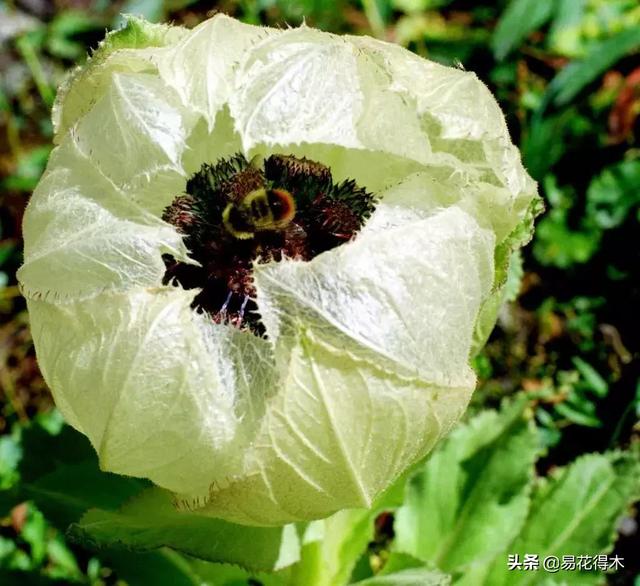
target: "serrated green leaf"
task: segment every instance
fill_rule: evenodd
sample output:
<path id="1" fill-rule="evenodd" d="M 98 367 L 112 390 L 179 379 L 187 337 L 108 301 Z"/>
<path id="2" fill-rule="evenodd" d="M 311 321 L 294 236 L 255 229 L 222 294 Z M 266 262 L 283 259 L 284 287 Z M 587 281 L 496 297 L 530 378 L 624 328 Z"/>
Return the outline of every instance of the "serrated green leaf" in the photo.
<path id="1" fill-rule="evenodd" d="M 559 72 L 548 86 L 545 104 L 550 100 L 557 106 L 563 106 L 569 102 L 587 85 L 593 81 L 621 58 L 629 53 L 636 51 L 640 46 L 640 27 L 634 27 L 621 31 L 606 40 L 592 44 L 590 48 L 583 59 L 573 61 Z"/>
<path id="2" fill-rule="evenodd" d="M 297 561 L 299 554 L 299 542 L 294 526 L 266 528 L 237 525 L 214 518 L 187 512 L 179 512 L 173 507 L 171 493 L 158 488 L 154 488 L 146 491 L 116 512 L 94 509 L 85 514 L 80 521 L 69 528 L 69 537 L 79 543 L 102 547 L 123 547 L 141 551 L 146 551 L 165 546 L 209 561 L 233 563 L 253 571 L 273 571 L 287 566 Z"/>
<path id="3" fill-rule="evenodd" d="M 501 60 L 509 54 L 528 34 L 542 25 L 551 17 L 554 6 L 554 0 L 512 0 L 502 15 L 494 32 L 492 42 L 492 47 L 496 59 Z"/>
<path id="4" fill-rule="evenodd" d="M 522 586 L 535 583 L 539 577 L 536 572 L 510 572 L 507 568 L 507 554 L 519 554 L 522 560 L 524 553 L 537 554 L 541 560 L 550 555 L 594 555 L 608 551 L 614 539 L 616 522 L 629 504 L 640 497 L 640 462 L 634 453 L 610 453 L 583 456 L 567 467 L 559 469 L 548 479 L 541 482 L 534 493 L 530 514 L 519 536 L 503 555 L 497 557 L 484 584 L 492 586 Z M 559 571 L 553 576 L 556 581 L 570 585 L 581 584 L 594 578 L 597 572 L 582 572 L 577 571 Z"/>
<path id="5" fill-rule="evenodd" d="M 529 490 L 533 475 L 533 462 L 538 448 L 535 430 L 523 414 L 524 402 L 518 401 L 498 413 L 490 411 L 479 415 L 467 425 L 456 430 L 445 443 L 427 462 L 423 469 L 409 482 L 405 505 L 398 510 L 395 523 L 396 549 L 409 553 L 448 572 L 461 570 L 468 566 L 491 558 L 504 549 L 517 534 L 525 520 L 529 504 Z"/>

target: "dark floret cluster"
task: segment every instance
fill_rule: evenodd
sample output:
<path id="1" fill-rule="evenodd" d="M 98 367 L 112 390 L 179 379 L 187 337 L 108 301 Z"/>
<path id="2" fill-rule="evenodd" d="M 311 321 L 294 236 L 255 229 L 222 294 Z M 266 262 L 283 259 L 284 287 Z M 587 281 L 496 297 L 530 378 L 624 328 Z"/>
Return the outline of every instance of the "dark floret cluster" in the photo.
<path id="1" fill-rule="evenodd" d="M 205 164 L 187 182 L 185 193 L 178 196 L 164 211 L 163 219 L 176 227 L 184 236 L 190 254 L 201 266 L 185 264 L 168 255 L 164 257 L 166 268 L 164 283 L 174 282 L 187 289 L 201 288 L 194 300 L 194 307 L 209 313 L 216 322 L 229 322 L 239 327 L 248 328 L 259 336 L 264 334 L 257 311 L 252 275 L 253 262 L 279 261 L 286 257 L 306 261 L 353 238 L 375 208 L 375 197 L 351 180 L 334 183 L 330 168 L 320 163 L 290 155 L 272 155 L 260 163 L 256 160 L 248 161 L 241 153 L 213 164 Z M 288 207 L 288 216 L 277 218 L 280 210 Z M 289 206 L 281 204 L 283 200 L 290 199 Z M 243 228 L 236 227 L 241 219 Z"/>

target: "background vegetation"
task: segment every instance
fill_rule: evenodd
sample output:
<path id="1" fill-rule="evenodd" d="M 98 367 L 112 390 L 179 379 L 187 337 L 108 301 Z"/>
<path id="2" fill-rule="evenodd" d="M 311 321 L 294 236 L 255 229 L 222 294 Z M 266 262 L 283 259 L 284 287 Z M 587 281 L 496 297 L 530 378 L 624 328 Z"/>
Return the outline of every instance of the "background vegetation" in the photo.
<path id="1" fill-rule="evenodd" d="M 61 422 L 36 365 L 25 308 L 14 277 L 21 260 L 21 219 L 25 205 L 44 168 L 51 146 L 50 111 L 56 88 L 67 70 L 82 62 L 109 29 L 120 26 L 120 12 L 138 13 L 153 21 L 171 21 L 192 27 L 216 9 L 250 22 L 278 25 L 306 23 L 331 31 L 368 34 L 399 43 L 428 58 L 474 71 L 492 89 L 503 107 L 514 141 L 520 146 L 527 169 L 538 182 L 547 205 L 533 242 L 523 254 L 519 297 L 516 285 L 485 351 L 474 361 L 481 382 L 470 415 L 482 412 L 470 429 L 480 429 L 476 443 L 499 442 L 505 459 L 523 432 L 506 408 L 500 415 L 505 434 L 487 439 L 496 424 L 484 410 L 517 393 L 516 406 L 536 421 L 535 454 L 517 450 L 512 456 L 534 464 L 538 475 L 552 477 L 585 453 L 608 453 L 612 482 L 609 491 L 623 495 L 610 510 L 595 553 L 617 539 L 615 552 L 625 558 L 625 569 L 608 576 L 609 584 L 640 584 L 640 543 L 637 514 L 628 505 L 640 495 L 632 474 L 619 471 L 637 459 L 640 430 L 640 150 L 638 146 L 640 103 L 640 6 L 636 0 L 226 0 L 218 3 L 189 0 L 54 0 L 0 1 L 0 491 L 0 583 L 29 583 L 142 584 L 258 584 L 260 579 L 229 567 L 225 576 L 169 551 L 142 554 L 105 550 L 97 553 L 81 539 L 71 540 L 63 530 L 88 507 L 120 504 L 134 488 L 91 483 L 98 469 L 84 469 L 84 484 L 66 489 L 66 503 L 43 498 L 52 485 L 35 481 L 54 472 L 57 464 L 79 465 L 91 456 L 85 443 Z M 413 546 L 407 528 L 430 505 L 428 496 L 417 497 L 415 481 L 400 514 L 379 516 L 349 568 L 352 580 L 369 578 L 381 569 L 415 567 L 409 558 L 430 562 L 455 576 L 464 576 L 466 565 L 451 552 L 430 557 L 428 545 Z M 578 459 L 583 483 L 605 461 Z M 506 459 L 498 460 L 493 478 L 503 478 Z M 404 543 L 405 558 L 392 552 L 395 542 Z M 613 455 L 627 449 L 624 466 Z M 477 465 L 490 471 L 491 457 Z M 87 495 L 103 491 L 98 503 Z"/>

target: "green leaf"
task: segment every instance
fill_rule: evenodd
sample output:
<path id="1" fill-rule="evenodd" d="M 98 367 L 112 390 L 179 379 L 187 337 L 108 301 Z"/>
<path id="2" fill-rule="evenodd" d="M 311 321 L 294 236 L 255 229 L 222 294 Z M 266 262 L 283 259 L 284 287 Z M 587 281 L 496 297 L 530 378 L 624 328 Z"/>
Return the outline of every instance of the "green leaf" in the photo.
<path id="1" fill-rule="evenodd" d="M 583 43 L 581 39 L 581 25 L 587 5 L 587 0 L 556 0 L 557 5 L 555 9 L 555 14 L 546 40 L 548 48 L 550 48 L 552 52 L 573 57 L 576 56 L 583 51 Z"/>
<path id="2" fill-rule="evenodd" d="M 574 264 L 587 262 L 597 250 L 600 242 L 601 232 L 596 228 L 584 225 L 582 230 L 574 230 L 569 225 L 569 215 L 567 210 L 557 208 L 552 210 L 538 223 L 533 250 L 534 256 L 541 264 L 546 266 L 551 265 L 560 268 L 567 268 Z"/>
<path id="3" fill-rule="evenodd" d="M 355 583 L 359 586 L 448 586 L 452 583 L 450 577 L 438 571 L 424 568 L 416 568 L 403 570 L 392 574 L 380 575 Z"/>
<path id="4" fill-rule="evenodd" d="M 444 571 L 458 571 L 468 566 L 491 558 L 504 549 L 517 534 L 525 520 L 529 504 L 529 491 L 533 476 L 533 463 L 537 450 L 537 436 L 531 422 L 523 414 L 524 402 L 520 400 L 506 407 L 500 413 L 488 411 L 475 418 L 467 425 L 456 430 L 428 461 L 424 467 L 409 483 L 405 503 L 396 514 L 396 548 L 433 564 Z"/>
<path id="5" fill-rule="evenodd" d="M 43 563 L 46 553 L 47 525 L 44 517 L 41 512 L 29 506 L 24 524 L 20 532 L 21 537 L 30 547 L 31 558 L 34 564 L 39 565 Z"/>
<path id="6" fill-rule="evenodd" d="M 260 586 L 292 586 L 289 576 L 288 568 L 275 573 L 251 573 L 237 566 L 226 564 L 206 562 L 202 560 L 194 559 L 191 562 L 191 567 L 200 579 L 203 586 L 250 586 L 253 584 L 260 584 Z"/>
<path id="7" fill-rule="evenodd" d="M 409 554 L 392 551 L 389 556 L 379 574 L 380 575 L 384 575 L 393 574 L 406 569 L 424 568 L 424 563 L 417 558 Z"/>
<path id="8" fill-rule="evenodd" d="M 557 106 L 561 106 L 570 102 L 580 91 L 624 56 L 637 50 L 640 45 L 640 27 L 633 27 L 621 31 L 606 40 L 592 44 L 584 58 L 572 62 L 560 71 L 548 86 L 545 102 L 551 101 Z"/>
<path id="9" fill-rule="evenodd" d="M 35 503 L 57 527 L 63 530 L 71 523 L 79 519 L 84 512 L 93 507 L 100 507 L 106 509 L 115 509 L 124 502 L 140 492 L 148 484 L 137 479 L 116 475 L 100 471 L 95 458 L 78 464 L 67 464 L 33 482 L 26 483 L 21 487 L 24 495 Z"/>
<path id="10" fill-rule="evenodd" d="M 492 45 L 494 55 L 498 60 L 502 60 L 517 46 L 523 41 L 526 36 L 549 20 L 554 9 L 554 0 L 511 0 L 499 21 L 493 34 Z"/>
<path id="11" fill-rule="evenodd" d="M 404 479 L 396 483 L 369 509 L 354 509 L 341 511 L 324 520 L 312 522 L 307 527 L 304 534 L 300 562 L 292 569 L 293 583 L 329 586 L 336 584 L 346 584 L 358 560 L 374 536 L 374 521 L 378 514 L 385 509 L 395 505 L 398 488 L 404 488 Z"/>
<path id="12" fill-rule="evenodd" d="M 640 182 L 640 160 L 636 159 L 622 162 L 607 168 L 599 175 L 593 179 L 587 190 L 587 215 L 592 218 L 599 227 L 606 230 L 614 228 L 620 225 L 625 221 L 633 207 L 640 204 L 640 193 L 638 189 Z"/>
<path id="13" fill-rule="evenodd" d="M 64 426 L 59 411 L 55 410 L 22 429 L 21 444 L 23 453 L 23 457 L 19 465 L 19 470 L 22 481 L 30 483 L 69 464 L 77 464 L 95 458 L 95 452 L 86 438 L 81 434 L 69 426 Z"/>
<path id="14" fill-rule="evenodd" d="M 574 111 L 569 109 L 561 114 L 543 117 L 539 115 L 533 117 L 525 135 L 523 136 L 522 149 L 523 162 L 534 179 L 539 180 L 544 179 L 550 168 L 560 160 L 566 151 L 566 145 L 565 138 L 569 131 L 569 128 Z"/>
<path id="15" fill-rule="evenodd" d="M 359 557 L 373 536 L 373 521 L 376 515 L 369 509 L 352 509 L 338 512 L 327 519 L 310 523 L 304 533 L 300 561 L 292 570 L 295 583 L 329 586 L 346 583 Z"/>
<path id="16" fill-rule="evenodd" d="M 355 566 L 367 550 L 367 544 L 374 539 L 374 521 L 381 512 L 394 509 L 402 504 L 404 490 L 409 473 L 405 473 L 388 489 L 381 495 L 369 509 L 354 509 L 342 510 L 323 520 L 315 521 L 306 526 L 303 534 L 300 561 L 290 568 L 290 583 L 320 586 L 332 586 L 336 584 L 346 584 L 353 574 Z M 423 562 L 419 560 L 418 565 L 422 566 Z"/>
<path id="17" fill-rule="evenodd" d="M 47 543 L 47 555 L 50 567 L 48 574 L 57 578 L 80 579 L 82 575 L 76 559 L 72 551 L 70 550 L 61 534 L 57 533 L 52 536 Z"/>
<path id="18" fill-rule="evenodd" d="M 384 36 L 385 28 L 392 9 L 391 2 L 388 0 L 362 0 L 362 2 L 365 14 L 373 31 L 376 36 L 380 37 Z"/>
<path id="19" fill-rule="evenodd" d="M 521 560 L 525 553 L 536 554 L 542 559 L 547 556 L 580 555 L 594 555 L 609 551 L 614 540 L 616 523 L 629 504 L 640 497 L 640 461 L 635 453 L 608 453 L 583 456 L 566 468 L 557 469 L 550 478 L 541 481 L 534 493 L 531 510 L 526 523 L 519 536 L 504 554 L 496 559 L 485 583 L 491 586 L 516 586 L 536 583 L 537 572 L 517 572 L 507 570 L 507 554 L 519 554 Z M 557 583 L 582 584 L 585 579 L 594 578 L 594 572 L 561 571 L 553 575 Z"/>
<path id="20" fill-rule="evenodd" d="M 33 501 L 37 506 L 57 528 L 64 530 L 87 510 L 92 507 L 115 509 L 148 486 L 145 481 L 106 473 L 100 470 L 95 452 L 85 437 L 70 427 L 61 425 L 59 412 L 55 411 L 45 416 L 40 416 L 26 428 L 21 429 L 20 438 L 8 454 L 14 461 L 7 458 L 7 462 L 18 469 L 14 473 L 14 483 L 11 489 L 0 493 L 0 508 L 4 511 L 27 499 Z M 0 447 L 7 445 L 7 440 L 3 440 Z M 21 481 L 15 483 L 17 476 Z"/>
<path id="21" fill-rule="evenodd" d="M 164 550 L 142 553 L 136 553 L 122 550 L 109 552 L 104 555 L 110 567 L 115 570 L 119 578 L 131 585 L 176 586 L 201 586 L 202 582 L 199 575 L 193 570 L 187 560 L 175 552 L 168 550 Z"/>
<path id="22" fill-rule="evenodd" d="M 55 56 L 65 59 L 77 60 L 85 54 L 87 46 L 80 40 L 82 35 L 105 28 L 105 23 L 99 19 L 82 11 L 74 10 L 66 10 L 58 13 L 49 25 L 46 45 L 49 52 Z"/>
<path id="23" fill-rule="evenodd" d="M 9 488 L 15 483 L 19 476 L 18 471 L 18 465 L 22 456 L 22 448 L 17 438 L 13 435 L 5 435 L 0 437 L 0 490 L 4 490 Z M 5 512 L 0 510 L 0 514 Z"/>
<path id="24" fill-rule="evenodd" d="M 209 561 L 231 563 L 256 571 L 271 571 L 285 567 L 297 561 L 299 553 L 299 542 L 293 526 L 267 528 L 237 525 L 214 518 L 187 512 L 178 512 L 173 508 L 171 493 L 158 488 L 154 488 L 146 491 L 116 512 L 94 509 L 85 514 L 79 522 L 70 527 L 69 536 L 78 543 L 101 547 L 125 547 L 141 551 L 150 550 L 165 546 Z"/>
<path id="25" fill-rule="evenodd" d="M 574 396 L 572 401 L 566 401 L 555 406 L 555 411 L 561 416 L 578 425 L 596 428 L 601 427 L 602 423 L 595 415 L 595 406 L 591 403 Z"/>
<path id="26" fill-rule="evenodd" d="M 574 365 L 588 386 L 590 390 L 594 392 L 600 398 L 606 397 L 608 393 L 608 384 L 598 372 L 589 364 L 578 356 L 571 357 Z"/>

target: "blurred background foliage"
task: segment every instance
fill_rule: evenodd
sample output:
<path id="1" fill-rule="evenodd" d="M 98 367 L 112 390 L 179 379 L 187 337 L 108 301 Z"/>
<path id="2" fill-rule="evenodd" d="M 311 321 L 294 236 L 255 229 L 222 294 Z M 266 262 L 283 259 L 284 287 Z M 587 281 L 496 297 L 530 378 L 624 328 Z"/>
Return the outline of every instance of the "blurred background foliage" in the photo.
<path id="1" fill-rule="evenodd" d="M 192 27 L 218 10 L 250 22 L 284 26 L 303 22 L 331 31 L 373 35 L 402 45 L 430 59 L 472 70 L 493 90 L 505 112 L 514 142 L 520 146 L 527 169 L 539 183 L 548 211 L 539 221 L 534 240 L 522 256 L 520 292 L 506 303 L 486 349 L 474 360 L 480 381 L 471 413 L 497 405 L 502 398 L 523 390 L 534 413 L 544 451 L 536 466 L 545 474 L 585 453 L 629 447 L 640 438 L 640 149 L 638 143 L 640 104 L 640 4 L 633 0 L 225 0 L 217 3 L 192 0 L 13 0 L 0 1 L 0 489 L 12 488 L 20 475 L 26 437 L 38 432 L 58 436 L 65 431 L 36 365 L 24 304 L 14 276 L 21 261 L 21 220 L 26 203 L 45 166 L 51 147 L 50 110 L 57 86 L 70 68 L 83 61 L 108 30 L 121 25 L 121 13 L 139 14 L 152 21 L 170 21 Z M 0 511 L 0 569 L 27 571 L 21 583 L 57 580 L 89 584 L 116 584 L 141 560 L 119 558 L 119 563 L 66 542 L 54 519 L 29 502 Z M 616 550 L 627 559 L 625 571 L 609 579 L 611 584 L 632 584 L 640 570 L 637 518 L 631 513 L 621 528 Z M 47 454 L 46 442 L 37 448 Z"/>

